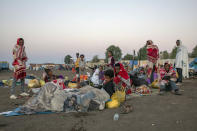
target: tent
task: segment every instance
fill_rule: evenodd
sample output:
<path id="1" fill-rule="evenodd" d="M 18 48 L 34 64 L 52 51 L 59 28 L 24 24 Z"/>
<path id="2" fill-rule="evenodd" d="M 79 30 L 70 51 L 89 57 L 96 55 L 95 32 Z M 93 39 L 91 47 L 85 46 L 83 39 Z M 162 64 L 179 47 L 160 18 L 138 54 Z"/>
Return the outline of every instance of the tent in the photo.
<path id="1" fill-rule="evenodd" d="M 194 69 L 197 70 L 197 56 L 189 65 L 189 67 Z"/>

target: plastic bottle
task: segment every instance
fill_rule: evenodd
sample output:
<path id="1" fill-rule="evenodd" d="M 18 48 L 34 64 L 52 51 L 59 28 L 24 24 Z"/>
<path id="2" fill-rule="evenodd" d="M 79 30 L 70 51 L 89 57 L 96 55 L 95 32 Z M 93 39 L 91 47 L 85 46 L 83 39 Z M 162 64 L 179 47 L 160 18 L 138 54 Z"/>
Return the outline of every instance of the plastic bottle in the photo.
<path id="1" fill-rule="evenodd" d="M 116 121 L 119 119 L 119 114 L 117 113 L 115 113 L 113 120 Z"/>

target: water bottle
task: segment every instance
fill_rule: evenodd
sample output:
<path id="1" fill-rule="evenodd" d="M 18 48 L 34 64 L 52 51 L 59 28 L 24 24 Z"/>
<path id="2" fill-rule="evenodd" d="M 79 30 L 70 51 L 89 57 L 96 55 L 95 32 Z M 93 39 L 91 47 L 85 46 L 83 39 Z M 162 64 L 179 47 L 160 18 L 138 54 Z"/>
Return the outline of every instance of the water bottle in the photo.
<path id="1" fill-rule="evenodd" d="M 119 118 L 119 114 L 117 113 L 115 113 L 114 118 L 113 117 L 114 121 L 117 121 Z"/>

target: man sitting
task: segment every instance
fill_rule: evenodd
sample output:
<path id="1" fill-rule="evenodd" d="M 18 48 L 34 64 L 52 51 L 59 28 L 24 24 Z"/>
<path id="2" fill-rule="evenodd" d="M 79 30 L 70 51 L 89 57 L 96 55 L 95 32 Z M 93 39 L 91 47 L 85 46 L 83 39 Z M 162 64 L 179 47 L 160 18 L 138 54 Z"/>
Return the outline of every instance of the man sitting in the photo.
<path id="1" fill-rule="evenodd" d="M 159 94 L 161 95 L 165 92 L 163 91 L 169 90 L 173 91 L 175 95 L 181 95 L 179 91 L 179 89 L 175 82 L 177 78 L 176 77 L 176 73 L 170 65 L 171 64 L 165 63 L 164 66 L 164 68 L 162 68 L 158 71 L 160 71 L 160 92 Z"/>

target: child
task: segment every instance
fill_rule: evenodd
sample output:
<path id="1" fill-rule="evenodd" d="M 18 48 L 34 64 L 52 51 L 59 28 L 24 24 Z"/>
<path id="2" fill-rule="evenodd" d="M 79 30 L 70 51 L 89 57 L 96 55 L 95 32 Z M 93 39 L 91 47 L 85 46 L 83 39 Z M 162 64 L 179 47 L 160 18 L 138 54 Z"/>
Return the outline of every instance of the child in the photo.
<path id="1" fill-rule="evenodd" d="M 112 51 L 108 51 L 108 64 L 107 65 L 109 69 L 113 69 L 114 67 L 115 61 L 113 56 L 113 52 Z"/>
<path id="2" fill-rule="evenodd" d="M 113 82 L 114 73 L 113 70 L 109 69 L 110 70 L 106 70 L 104 73 L 104 77 L 105 81 L 104 79 L 103 89 L 110 95 L 110 98 L 113 94 L 114 92 L 115 94 L 115 86 Z"/>
<path id="3" fill-rule="evenodd" d="M 83 75 L 85 75 L 85 68 L 86 64 L 84 59 L 84 55 L 82 53 L 80 56 L 79 66 L 80 70 L 80 74 Z"/>
<path id="4" fill-rule="evenodd" d="M 80 81 L 79 76 L 79 61 L 80 63 L 79 53 L 76 53 L 76 57 L 77 57 L 75 64 L 76 75 L 77 77 L 77 81 Z"/>
<path id="5" fill-rule="evenodd" d="M 51 82 L 51 81 L 56 79 L 56 78 L 55 74 L 54 76 L 52 70 L 50 69 L 45 69 L 45 73 L 43 73 L 43 78 L 45 82 L 45 83 L 50 82 Z"/>

